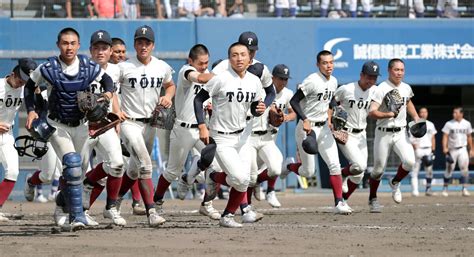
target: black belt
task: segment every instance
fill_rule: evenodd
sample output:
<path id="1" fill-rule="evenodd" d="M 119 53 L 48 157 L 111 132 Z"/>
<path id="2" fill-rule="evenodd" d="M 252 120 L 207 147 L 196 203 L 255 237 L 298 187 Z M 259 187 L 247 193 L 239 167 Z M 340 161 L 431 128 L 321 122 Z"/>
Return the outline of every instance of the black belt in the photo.
<path id="1" fill-rule="evenodd" d="M 252 134 L 257 135 L 264 135 L 268 133 L 270 131 L 266 130 L 262 130 L 264 131 L 252 131 Z"/>
<path id="2" fill-rule="evenodd" d="M 186 128 L 198 128 L 198 124 L 192 124 L 183 122 L 179 124 L 181 125 L 179 126 Z"/>
<path id="3" fill-rule="evenodd" d="M 84 120 L 82 119 L 74 121 L 68 121 L 70 122 L 63 121 L 56 117 L 50 114 L 49 116 L 48 114 L 48 118 L 56 122 L 66 125 L 70 127 L 77 127 L 81 124 L 84 123 Z"/>
<path id="4" fill-rule="evenodd" d="M 277 134 L 278 132 L 278 130 L 277 129 L 273 129 L 272 131 L 271 129 L 271 134 Z"/>
<path id="5" fill-rule="evenodd" d="M 311 126 L 315 126 L 320 127 L 326 124 L 326 121 L 322 121 L 320 122 L 310 122 Z"/>
<path id="6" fill-rule="evenodd" d="M 217 131 L 218 134 L 229 135 L 234 134 L 238 134 L 244 131 L 244 129 L 242 129 L 237 131 L 231 132 L 229 132 Z"/>
<path id="7" fill-rule="evenodd" d="M 246 121 L 248 121 L 253 117 L 251 116 L 247 116 L 246 119 Z"/>
<path id="8" fill-rule="evenodd" d="M 420 149 L 430 149 L 432 147 L 427 146 L 429 147 L 420 147 Z"/>
<path id="9" fill-rule="evenodd" d="M 459 146 L 461 147 L 455 147 L 451 149 L 453 150 L 458 150 L 465 147 L 466 146 Z"/>
<path id="10" fill-rule="evenodd" d="M 142 122 L 143 123 L 148 123 L 150 122 L 150 118 L 129 118 L 129 120 Z"/>
<path id="11" fill-rule="evenodd" d="M 388 128 L 378 127 L 378 130 L 385 132 L 399 132 L 404 128 L 402 127 L 394 127 Z"/>
<path id="12" fill-rule="evenodd" d="M 365 130 L 363 129 L 351 128 L 343 127 L 342 129 L 349 132 L 354 133 L 359 133 Z"/>

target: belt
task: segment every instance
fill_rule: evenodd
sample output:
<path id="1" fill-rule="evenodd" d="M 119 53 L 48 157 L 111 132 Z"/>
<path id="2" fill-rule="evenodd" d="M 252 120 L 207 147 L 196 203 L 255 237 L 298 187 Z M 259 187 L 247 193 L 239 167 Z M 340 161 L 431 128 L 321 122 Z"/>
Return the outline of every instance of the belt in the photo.
<path id="1" fill-rule="evenodd" d="M 68 121 L 70 122 L 63 121 L 56 117 L 50 114 L 49 116 L 48 114 L 48 118 L 56 122 L 66 125 L 70 127 L 77 127 L 81 124 L 85 122 L 84 118 L 76 121 Z"/>
<path id="2" fill-rule="evenodd" d="M 456 147 L 449 149 L 452 150 L 458 150 L 465 147 L 466 146 L 458 146 L 460 147 Z"/>
<path id="3" fill-rule="evenodd" d="M 181 127 L 188 128 L 198 128 L 198 124 L 193 124 L 182 122 L 179 124 Z"/>
<path id="4" fill-rule="evenodd" d="M 344 127 L 341 129 L 349 132 L 352 133 L 359 133 L 363 131 L 364 131 L 364 129 L 350 128 Z"/>
<path id="5" fill-rule="evenodd" d="M 261 131 L 252 131 L 252 134 L 257 135 L 264 135 L 268 133 L 269 132 L 271 132 L 267 130 L 263 130 Z"/>
<path id="6" fill-rule="evenodd" d="M 420 149 L 431 149 L 431 147 L 429 146 L 425 147 L 420 147 Z"/>
<path id="7" fill-rule="evenodd" d="M 320 127 L 326 124 L 326 121 L 322 121 L 320 122 L 310 122 L 311 126 L 315 126 Z"/>
<path id="8" fill-rule="evenodd" d="M 403 127 L 394 127 L 388 128 L 378 127 L 377 129 L 384 132 L 399 132 L 401 131 Z"/>
<path id="9" fill-rule="evenodd" d="M 129 120 L 136 121 L 144 123 L 148 123 L 150 122 L 150 118 L 129 118 Z"/>
<path id="10" fill-rule="evenodd" d="M 218 134 L 229 135 L 234 134 L 238 134 L 244 131 L 244 129 L 241 129 L 241 130 L 230 132 L 217 131 Z"/>
<path id="11" fill-rule="evenodd" d="M 272 135 L 273 134 L 277 134 L 278 132 L 278 130 L 276 129 L 274 129 L 270 131 Z"/>
<path id="12" fill-rule="evenodd" d="M 246 121 L 248 121 L 253 117 L 251 116 L 247 116 L 246 119 Z"/>

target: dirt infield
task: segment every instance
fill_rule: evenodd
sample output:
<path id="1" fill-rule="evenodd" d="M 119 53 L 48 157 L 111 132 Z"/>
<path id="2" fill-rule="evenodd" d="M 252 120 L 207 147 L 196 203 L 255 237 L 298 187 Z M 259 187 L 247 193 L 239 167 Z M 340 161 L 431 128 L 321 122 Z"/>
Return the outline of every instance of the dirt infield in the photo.
<path id="1" fill-rule="evenodd" d="M 175 256 L 179 255 L 190 256 L 391 256 L 472 256 L 474 247 L 474 202 L 472 197 L 461 197 L 458 192 L 449 197 L 423 197 L 413 198 L 406 194 L 402 204 L 396 205 L 386 193 L 381 194 L 380 199 L 384 207 L 382 214 L 368 214 L 367 192 L 355 194 L 350 203 L 356 212 L 351 215 L 343 216 L 331 214 L 332 195 L 326 193 L 318 194 L 279 194 L 283 207 L 279 209 L 271 209 L 265 201 L 255 203 L 256 207 L 266 215 L 260 223 L 246 225 L 241 229 L 230 229 L 220 228 L 217 223 L 197 214 L 198 201 L 169 200 L 165 204 L 167 222 L 161 228 L 153 229 L 146 227 L 144 216 L 130 216 L 130 202 L 124 202 L 123 211 L 128 224 L 125 228 L 120 228 L 108 226 L 101 213 L 104 202 L 97 202 L 91 211 L 102 225 L 97 229 L 85 230 L 77 232 L 62 232 L 55 235 L 51 215 L 54 204 L 24 203 L 6 202 L 3 212 L 24 214 L 23 219 L 0 224 L 0 256 Z M 222 209 L 225 201 L 215 201 L 215 206 Z"/>

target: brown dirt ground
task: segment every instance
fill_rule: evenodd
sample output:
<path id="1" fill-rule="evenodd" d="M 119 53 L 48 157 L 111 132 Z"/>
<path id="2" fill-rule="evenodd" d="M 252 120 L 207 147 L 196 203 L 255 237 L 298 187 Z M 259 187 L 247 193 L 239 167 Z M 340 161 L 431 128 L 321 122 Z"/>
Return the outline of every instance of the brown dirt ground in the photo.
<path id="1" fill-rule="evenodd" d="M 0 256 L 179 256 L 269 256 L 273 255 L 284 256 L 474 256 L 474 205 L 473 198 L 465 197 L 452 193 L 450 197 L 421 197 L 415 198 L 405 194 L 403 204 L 397 205 L 391 199 L 390 194 L 382 193 L 379 198 L 384 207 L 382 214 L 368 214 L 367 192 L 360 192 L 354 195 L 349 204 L 356 210 L 352 215 L 342 216 L 331 213 L 332 195 L 326 192 L 315 194 L 280 193 L 279 198 L 284 206 L 279 209 L 271 209 L 265 201 L 255 202 L 255 206 L 265 215 L 263 220 L 255 224 L 247 224 L 241 229 L 220 228 L 217 222 L 197 214 L 198 200 L 181 201 L 177 200 L 168 200 L 165 204 L 165 217 L 167 221 L 162 227 L 155 229 L 147 227 L 143 216 L 130 216 L 130 202 L 125 201 L 122 210 L 128 223 L 127 227 L 121 228 L 108 226 L 108 221 L 102 218 L 101 209 L 104 204 L 101 200 L 93 206 L 92 213 L 101 224 L 100 228 L 73 232 L 51 233 L 54 227 L 51 216 L 53 204 L 6 202 L 2 212 L 24 214 L 23 219 L 0 223 Z M 215 206 L 222 210 L 226 201 L 215 201 Z"/>

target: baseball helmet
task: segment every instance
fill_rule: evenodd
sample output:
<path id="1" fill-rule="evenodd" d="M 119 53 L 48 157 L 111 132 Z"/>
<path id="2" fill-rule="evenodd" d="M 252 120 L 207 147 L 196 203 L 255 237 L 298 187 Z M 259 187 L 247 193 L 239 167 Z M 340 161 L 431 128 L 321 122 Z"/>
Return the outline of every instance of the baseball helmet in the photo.
<path id="1" fill-rule="evenodd" d="M 427 132 L 427 128 L 426 121 L 422 119 L 421 119 L 417 122 L 412 121 L 409 124 L 410 129 L 409 127 L 410 132 L 414 137 L 419 138 L 423 137 L 426 133 Z"/>
<path id="2" fill-rule="evenodd" d="M 421 158 L 421 160 L 424 166 L 427 167 L 432 166 L 435 158 L 436 157 L 432 154 L 428 154 L 430 155 L 426 155 Z"/>
<path id="3" fill-rule="evenodd" d="M 46 141 L 37 140 L 31 136 L 27 135 L 16 137 L 14 146 L 17 151 L 19 156 L 25 156 L 32 157 L 34 161 L 35 160 L 40 159 L 47 153 L 48 149 L 48 147 Z"/>
<path id="4" fill-rule="evenodd" d="M 312 155 L 317 154 L 318 151 L 317 146 L 316 135 L 314 131 L 312 130 L 303 141 L 302 143 L 302 147 L 305 152 Z"/>
<path id="5" fill-rule="evenodd" d="M 28 130 L 33 138 L 40 141 L 47 142 L 48 140 L 53 134 L 56 130 L 56 128 L 55 128 L 48 123 L 46 117 L 42 116 L 38 117 L 40 118 L 34 120 L 32 123 L 31 128 Z"/>

